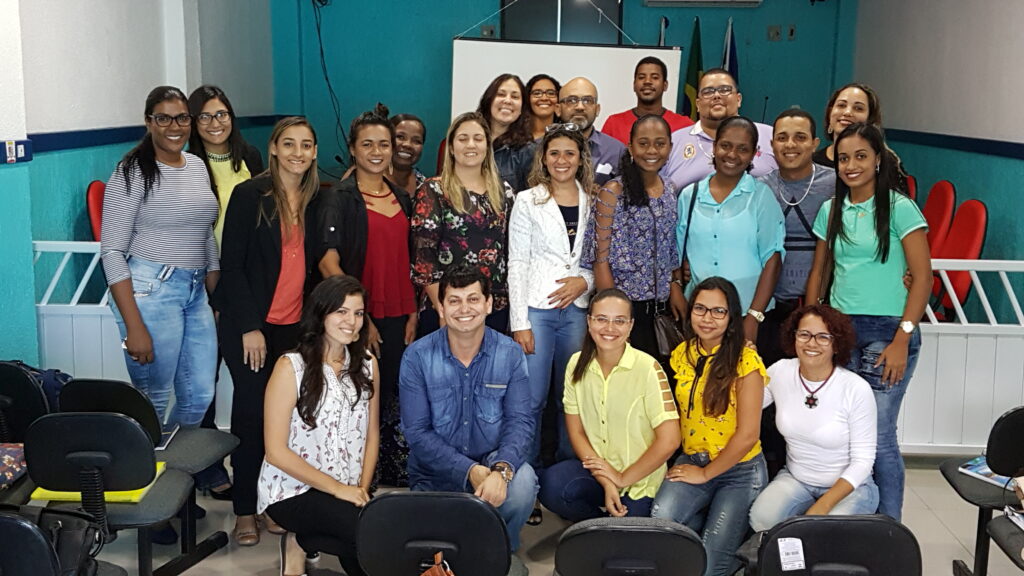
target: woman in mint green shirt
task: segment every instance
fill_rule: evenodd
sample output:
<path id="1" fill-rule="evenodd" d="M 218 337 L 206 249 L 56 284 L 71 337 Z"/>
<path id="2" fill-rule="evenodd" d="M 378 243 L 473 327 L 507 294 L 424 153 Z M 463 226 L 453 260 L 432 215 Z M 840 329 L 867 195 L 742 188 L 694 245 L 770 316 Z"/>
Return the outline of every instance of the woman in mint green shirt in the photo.
<path id="1" fill-rule="evenodd" d="M 924 313 L 932 283 L 929 249 L 926 237 L 927 225 L 916 203 L 894 189 L 896 184 L 890 180 L 892 156 L 885 153 L 886 146 L 880 129 L 874 125 L 857 123 L 846 127 L 836 140 L 836 196 L 824 203 L 814 223 L 813 231 L 818 238 L 814 260 L 807 287 L 807 301 L 814 302 L 821 298 L 851 317 L 857 336 L 857 343 L 847 367 L 868 381 L 875 395 L 878 421 L 878 444 L 873 474 L 880 495 L 879 512 L 900 520 L 904 487 L 904 468 L 896 437 L 896 422 L 904 393 L 915 368 L 920 346 L 920 332 L 916 325 Z M 912 279 L 909 290 L 902 281 L 908 268 Z"/>

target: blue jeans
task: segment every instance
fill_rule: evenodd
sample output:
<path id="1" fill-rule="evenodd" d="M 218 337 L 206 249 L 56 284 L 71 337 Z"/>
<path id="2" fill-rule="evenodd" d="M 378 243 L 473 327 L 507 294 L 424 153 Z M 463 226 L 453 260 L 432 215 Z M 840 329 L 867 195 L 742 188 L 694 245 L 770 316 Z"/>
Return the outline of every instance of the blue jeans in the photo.
<path id="1" fill-rule="evenodd" d="M 555 461 L 561 461 L 575 456 L 566 429 L 564 417 L 563 395 L 566 367 L 572 355 L 580 350 L 587 327 L 585 310 L 572 304 L 565 308 L 544 310 L 530 307 L 527 313 L 534 339 L 534 353 L 526 356 L 532 402 L 535 408 L 537 426 L 527 461 L 536 468 L 540 468 L 540 451 L 542 415 L 546 406 L 550 385 L 554 386 L 555 402 L 558 416 L 557 420 L 558 442 Z"/>
<path id="2" fill-rule="evenodd" d="M 756 499 L 750 510 L 750 525 L 757 532 L 768 530 L 789 518 L 806 513 L 809 508 L 831 488 L 831 486 L 822 487 L 806 484 L 798 480 L 789 473 L 784 467 Z M 835 505 L 829 515 L 855 515 L 874 514 L 878 504 L 878 488 L 869 476 L 865 482 Z"/>
<path id="3" fill-rule="evenodd" d="M 902 380 L 890 387 L 882 382 L 884 365 L 876 368 L 874 364 L 886 346 L 890 344 L 899 327 L 900 317 L 852 315 L 851 319 L 857 336 L 857 341 L 847 368 L 864 378 L 872 388 L 877 408 L 877 448 L 873 476 L 879 492 L 879 512 L 900 521 L 904 494 L 905 470 L 896 435 L 897 420 L 904 395 L 915 370 L 921 344 L 920 329 L 915 330 L 909 339 L 907 365 Z"/>
<path id="4" fill-rule="evenodd" d="M 736 464 L 726 472 L 701 485 L 664 480 L 656 496 L 652 509 L 652 517 L 668 519 L 685 525 L 701 535 L 708 556 L 705 576 L 730 576 L 739 569 L 739 563 L 736 552 L 748 532 L 750 507 L 767 482 L 767 470 L 763 455 L 759 454 L 749 461 Z M 690 464 L 704 468 L 710 461 L 706 452 L 692 455 L 683 454 L 675 461 L 675 465 Z"/>
<path id="5" fill-rule="evenodd" d="M 573 458 L 556 463 L 544 470 L 541 475 L 539 499 L 545 507 L 562 517 L 573 522 L 607 516 L 607 512 L 600 510 L 605 504 L 605 493 L 603 488 L 578 459 Z M 649 517 L 653 502 L 652 498 L 633 499 L 622 495 L 619 499 L 627 509 L 627 516 L 636 517 Z"/>
<path id="6" fill-rule="evenodd" d="M 150 334 L 153 346 L 153 362 L 143 365 L 136 362 L 125 352 L 125 360 L 132 384 L 150 398 L 160 419 L 164 421 L 172 389 L 175 395 L 175 404 L 168 423 L 188 428 L 198 427 L 214 396 L 217 355 L 217 338 L 213 313 L 208 302 L 205 284 L 206 269 L 179 269 L 131 256 L 128 263 L 132 276 L 134 296 L 143 322 Z M 126 326 L 112 297 L 109 301 L 122 339 L 126 337 Z"/>

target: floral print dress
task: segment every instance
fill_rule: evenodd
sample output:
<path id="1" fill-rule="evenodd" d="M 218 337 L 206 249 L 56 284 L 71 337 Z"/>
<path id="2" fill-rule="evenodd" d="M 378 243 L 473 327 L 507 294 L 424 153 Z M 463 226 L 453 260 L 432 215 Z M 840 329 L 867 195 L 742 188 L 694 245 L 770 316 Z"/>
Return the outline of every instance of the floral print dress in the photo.
<path id="1" fill-rule="evenodd" d="M 494 310 L 504 310 L 508 305 L 507 262 L 507 225 L 508 201 L 496 211 L 485 194 L 468 193 L 467 213 L 457 212 L 442 192 L 439 178 L 431 178 L 417 191 L 411 223 L 415 251 L 412 275 L 414 284 L 421 288 L 439 281 L 444 271 L 453 264 L 467 263 L 474 266 L 491 281 Z M 421 301 L 421 309 L 428 304 L 424 297 Z"/>

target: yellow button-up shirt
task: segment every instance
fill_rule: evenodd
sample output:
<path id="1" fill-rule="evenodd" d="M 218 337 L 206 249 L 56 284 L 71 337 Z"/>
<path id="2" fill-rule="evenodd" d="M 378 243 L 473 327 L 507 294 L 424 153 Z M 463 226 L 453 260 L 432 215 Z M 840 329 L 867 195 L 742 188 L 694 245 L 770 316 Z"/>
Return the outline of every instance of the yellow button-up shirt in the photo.
<path id="1" fill-rule="evenodd" d="M 661 367 L 653 357 L 628 345 L 619 362 L 606 379 L 596 359 L 591 361 L 581 381 L 573 383 L 572 375 L 581 353 L 574 354 L 567 365 L 564 398 L 564 412 L 580 416 L 587 437 L 596 453 L 619 471 L 625 470 L 639 459 L 655 440 L 655 428 L 666 421 L 679 418 L 668 381 Z M 646 477 L 622 490 L 621 494 L 633 499 L 654 497 L 667 472 L 667 465 L 662 465 Z"/>

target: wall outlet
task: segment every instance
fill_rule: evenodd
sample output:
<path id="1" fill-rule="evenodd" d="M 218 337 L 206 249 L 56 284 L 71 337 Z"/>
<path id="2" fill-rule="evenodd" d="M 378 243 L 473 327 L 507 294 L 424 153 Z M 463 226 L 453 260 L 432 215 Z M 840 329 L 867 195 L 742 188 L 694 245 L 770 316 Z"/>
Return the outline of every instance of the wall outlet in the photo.
<path id="1" fill-rule="evenodd" d="M 787 41 L 794 41 L 796 38 L 796 29 L 795 24 L 790 24 L 788 28 L 787 35 Z"/>
<path id="2" fill-rule="evenodd" d="M 494 25 L 482 25 L 480 28 L 480 34 L 482 38 L 495 38 L 495 29 Z"/>
<path id="3" fill-rule="evenodd" d="M 781 25 L 769 25 L 767 28 L 767 38 L 769 42 L 775 42 L 781 40 Z"/>
<path id="4" fill-rule="evenodd" d="M 0 158 L 0 163 L 11 164 L 21 162 L 29 162 L 32 158 L 32 145 L 31 140 L 4 140 L 0 141 L 0 151 L 4 154 Z"/>

